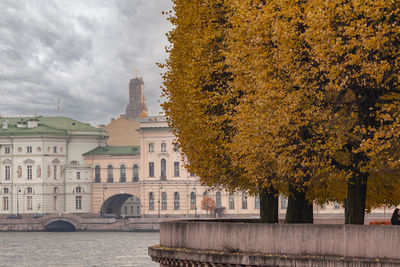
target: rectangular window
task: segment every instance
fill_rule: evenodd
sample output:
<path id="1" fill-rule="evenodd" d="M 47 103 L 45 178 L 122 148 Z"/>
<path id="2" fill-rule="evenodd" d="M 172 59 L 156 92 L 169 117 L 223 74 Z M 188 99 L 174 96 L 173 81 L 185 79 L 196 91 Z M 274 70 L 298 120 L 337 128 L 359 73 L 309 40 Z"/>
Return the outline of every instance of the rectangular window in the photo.
<path id="1" fill-rule="evenodd" d="M 9 199 L 6 195 L 6 197 L 3 197 L 3 209 L 4 211 L 8 211 L 9 209 Z"/>
<path id="2" fill-rule="evenodd" d="M 54 180 L 58 179 L 57 178 L 57 165 L 55 165 L 53 166 L 53 170 Z"/>
<path id="3" fill-rule="evenodd" d="M 161 152 L 166 152 L 166 143 L 162 143 L 161 146 Z"/>
<path id="4" fill-rule="evenodd" d="M 149 177 L 154 177 L 154 162 L 149 162 Z"/>
<path id="5" fill-rule="evenodd" d="M 77 172 L 76 175 L 77 180 L 80 180 L 80 172 Z"/>
<path id="6" fill-rule="evenodd" d="M 283 197 L 281 197 L 281 209 L 287 209 L 288 202 L 287 198 Z"/>
<path id="7" fill-rule="evenodd" d="M 10 180 L 11 172 L 11 166 L 7 165 L 6 167 L 5 165 L 5 180 Z"/>
<path id="8" fill-rule="evenodd" d="M 235 209 L 235 205 L 234 196 L 233 195 L 229 195 L 229 209 Z"/>
<path id="9" fill-rule="evenodd" d="M 27 196 L 27 210 L 32 210 L 32 196 Z"/>
<path id="10" fill-rule="evenodd" d="M 175 177 L 179 177 L 180 176 L 179 169 L 179 162 L 174 162 L 174 175 Z"/>
<path id="11" fill-rule="evenodd" d="M 149 152 L 154 152 L 154 143 L 149 143 Z"/>
<path id="12" fill-rule="evenodd" d="M 27 165 L 27 178 L 28 180 L 32 180 L 32 165 Z"/>
<path id="13" fill-rule="evenodd" d="M 255 198 L 255 209 L 260 209 L 260 198 L 258 194 Z"/>
<path id="14" fill-rule="evenodd" d="M 57 146 L 53 146 L 53 153 L 57 153 Z"/>
<path id="15" fill-rule="evenodd" d="M 134 213 L 133 208 L 133 206 L 131 206 L 131 214 L 133 214 Z"/>
<path id="16" fill-rule="evenodd" d="M 29 146 L 27 148 L 27 153 L 32 153 L 32 148 L 33 147 Z"/>
<path id="17" fill-rule="evenodd" d="M 54 196 L 53 199 L 53 209 L 56 210 L 57 210 L 57 196 Z M 56 190 L 55 188 L 55 192 L 56 194 Z"/>
<path id="18" fill-rule="evenodd" d="M 5 154 L 10 154 L 11 152 L 11 148 L 9 147 L 5 147 Z"/>
<path id="19" fill-rule="evenodd" d="M 81 210 L 82 208 L 82 196 L 76 196 L 76 210 Z"/>

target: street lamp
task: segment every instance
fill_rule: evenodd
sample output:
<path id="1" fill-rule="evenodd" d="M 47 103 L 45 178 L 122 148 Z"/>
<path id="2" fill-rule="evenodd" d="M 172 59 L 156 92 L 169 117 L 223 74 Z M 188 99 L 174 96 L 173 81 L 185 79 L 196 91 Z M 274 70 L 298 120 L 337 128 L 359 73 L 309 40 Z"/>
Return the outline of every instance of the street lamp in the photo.
<path id="1" fill-rule="evenodd" d="M 100 212 L 102 217 L 104 214 L 104 202 L 105 198 L 104 193 L 105 195 L 105 190 L 107 190 L 107 185 L 105 184 L 103 184 L 103 189 L 102 194 L 103 192 L 102 197 L 103 195 L 102 199 L 101 210 Z"/>
<path id="2" fill-rule="evenodd" d="M 19 188 L 17 186 L 17 216 L 19 213 L 19 192 L 21 192 Z"/>
<path id="3" fill-rule="evenodd" d="M 196 187 L 193 188 L 195 196 L 194 200 L 195 208 L 195 218 L 197 218 L 197 194 Z"/>
<path id="4" fill-rule="evenodd" d="M 161 194 L 162 186 L 160 183 L 159 187 L 159 191 L 158 206 L 158 218 L 160 218 L 160 212 L 161 200 L 160 202 L 161 198 Z"/>

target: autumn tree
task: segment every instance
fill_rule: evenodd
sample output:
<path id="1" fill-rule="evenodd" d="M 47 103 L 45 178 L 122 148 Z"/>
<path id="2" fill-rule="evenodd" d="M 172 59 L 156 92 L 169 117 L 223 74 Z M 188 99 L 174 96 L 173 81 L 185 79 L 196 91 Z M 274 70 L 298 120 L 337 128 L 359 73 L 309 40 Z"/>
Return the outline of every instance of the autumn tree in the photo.
<path id="1" fill-rule="evenodd" d="M 210 214 L 214 213 L 214 212 L 216 208 L 216 204 L 213 198 L 209 196 L 204 196 L 201 202 L 201 209 L 206 210 L 208 216 L 209 212 L 210 212 Z"/>
<path id="2" fill-rule="evenodd" d="M 249 183 L 242 168 L 234 162 L 231 152 L 227 147 L 236 131 L 232 124 L 235 108 L 242 95 L 241 91 L 230 91 L 229 82 L 234 78 L 229 70 L 225 55 L 227 35 L 227 30 L 230 26 L 228 20 L 229 8 L 223 0 L 190 1 L 186 0 L 174 0 L 174 13 L 169 19 L 175 28 L 167 35 L 172 47 L 167 49 L 169 58 L 164 66 L 164 87 L 163 94 L 167 101 L 163 105 L 166 117 L 176 136 L 183 156 L 188 163 L 187 167 L 189 171 L 199 176 L 203 184 L 213 187 L 222 187 L 228 191 L 243 190 L 257 193 L 264 184 L 256 183 Z M 278 222 L 277 205 L 274 212 L 262 215 L 263 221 Z M 260 195 L 262 207 L 271 202 L 263 196 L 270 192 Z M 277 196 L 273 195 L 272 200 L 277 203 Z"/>
<path id="3" fill-rule="evenodd" d="M 329 153 L 332 157 L 332 162 L 335 168 L 345 173 L 347 181 L 347 194 L 345 198 L 345 211 L 346 223 L 357 224 L 364 224 L 364 212 L 366 208 L 389 202 L 399 203 L 399 198 L 389 192 L 397 192 L 398 179 L 388 179 L 388 176 L 397 177 L 399 170 L 398 137 L 399 127 L 399 61 L 400 57 L 399 34 L 400 4 L 396 1 L 345 1 L 341 0 L 327 1 L 314 0 L 309 2 L 307 9 L 307 23 L 306 38 L 322 77 L 326 82 L 321 88 L 325 98 L 326 107 L 330 112 L 332 118 L 346 120 L 347 124 L 332 125 L 329 129 L 331 138 L 327 142 L 333 148 Z M 370 201 L 366 198 L 370 195 Z M 377 192 L 380 187 L 381 193 Z"/>

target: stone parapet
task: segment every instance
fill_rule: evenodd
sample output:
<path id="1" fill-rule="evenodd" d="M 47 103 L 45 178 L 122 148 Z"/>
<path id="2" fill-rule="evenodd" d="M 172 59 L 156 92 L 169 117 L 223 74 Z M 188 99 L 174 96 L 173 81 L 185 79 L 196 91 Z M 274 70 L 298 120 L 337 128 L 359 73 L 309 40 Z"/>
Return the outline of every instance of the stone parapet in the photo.
<path id="1" fill-rule="evenodd" d="M 163 222 L 161 226 L 160 245 L 149 248 L 149 253 L 155 261 L 159 262 L 165 266 L 321 266 L 400 266 L 400 256 L 398 252 L 400 237 L 400 227 L 394 226 L 344 225 L 283 224 L 268 224 L 220 221 L 177 221 L 173 222 Z M 206 265 L 184 265 L 190 262 L 198 262 Z M 180 265 L 173 265 L 180 260 Z"/>

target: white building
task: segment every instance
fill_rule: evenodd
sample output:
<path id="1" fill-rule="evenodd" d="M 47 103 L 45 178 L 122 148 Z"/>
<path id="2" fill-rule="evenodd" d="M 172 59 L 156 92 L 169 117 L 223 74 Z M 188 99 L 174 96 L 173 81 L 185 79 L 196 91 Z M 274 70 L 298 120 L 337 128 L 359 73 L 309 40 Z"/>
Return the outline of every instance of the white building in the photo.
<path id="1" fill-rule="evenodd" d="M 105 144 L 106 136 L 104 131 L 81 122 L 65 117 L 19 116 L 12 117 L 0 117 L 1 126 L 0 131 L 0 214 L 31 213 L 85 213 L 90 212 L 91 189 L 90 167 L 84 166 L 82 154 L 94 148 Z"/>

